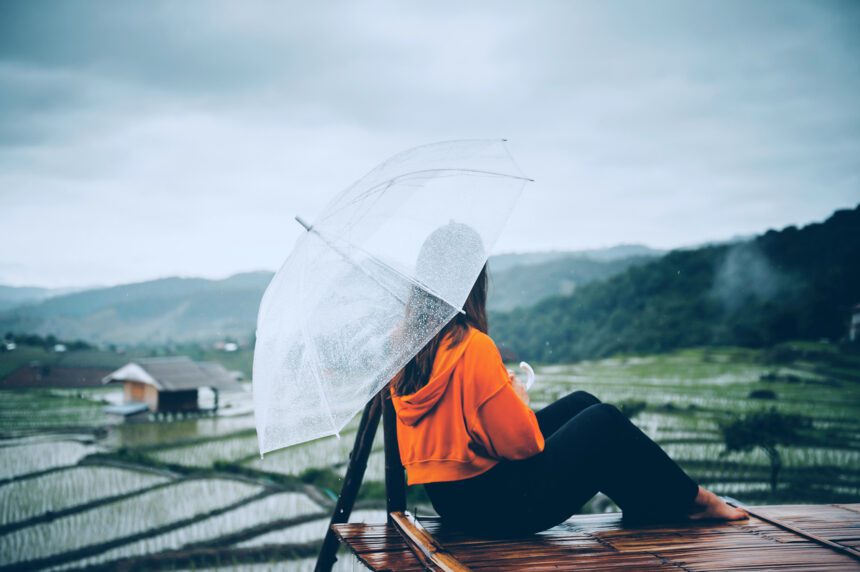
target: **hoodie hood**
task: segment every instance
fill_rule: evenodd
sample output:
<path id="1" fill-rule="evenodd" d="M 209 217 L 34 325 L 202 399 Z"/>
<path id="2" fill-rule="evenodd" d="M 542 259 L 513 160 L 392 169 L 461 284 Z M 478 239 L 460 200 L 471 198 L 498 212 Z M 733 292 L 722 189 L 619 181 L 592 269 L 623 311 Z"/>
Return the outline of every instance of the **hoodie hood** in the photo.
<path id="1" fill-rule="evenodd" d="M 430 379 L 426 385 L 414 393 L 403 396 L 397 396 L 391 393 L 398 418 L 405 424 L 409 426 L 414 426 L 427 414 L 433 409 L 444 394 L 449 385 L 454 369 L 476 330 L 470 327 L 461 343 L 452 349 L 447 349 L 451 336 L 446 336 L 441 342 L 434 361 Z"/>

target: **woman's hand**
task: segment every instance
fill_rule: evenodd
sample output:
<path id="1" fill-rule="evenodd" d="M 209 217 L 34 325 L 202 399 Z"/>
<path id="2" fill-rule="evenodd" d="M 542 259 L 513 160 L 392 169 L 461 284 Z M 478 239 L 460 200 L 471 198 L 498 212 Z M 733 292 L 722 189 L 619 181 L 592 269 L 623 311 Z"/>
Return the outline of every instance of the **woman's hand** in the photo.
<path id="1" fill-rule="evenodd" d="M 530 399 L 528 393 L 524 384 L 517 378 L 515 374 L 512 370 L 508 369 L 507 371 L 509 376 L 510 381 L 515 392 L 526 405 L 529 405 Z"/>

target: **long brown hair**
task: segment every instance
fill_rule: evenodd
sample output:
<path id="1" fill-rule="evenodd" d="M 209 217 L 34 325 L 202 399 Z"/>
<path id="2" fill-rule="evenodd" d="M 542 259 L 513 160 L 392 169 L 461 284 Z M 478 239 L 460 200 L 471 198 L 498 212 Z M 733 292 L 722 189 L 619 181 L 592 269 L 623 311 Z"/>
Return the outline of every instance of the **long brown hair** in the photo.
<path id="1" fill-rule="evenodd" d="M 412 394 L 423 387 L 428 383 L 437 351 L 442 340 L 450 333 L 451 337 L 448 347 L 449 350 L 462 342 L 470 325 L 484 333 L 488 333 L 486 306 L 488 283 L 487 265 L 485 263 L 463 307 L 464 313 L 459 313 L 444 326 L 437 335 L 418 352 L 392 381 L 396 395 L 400 396 Z"/>

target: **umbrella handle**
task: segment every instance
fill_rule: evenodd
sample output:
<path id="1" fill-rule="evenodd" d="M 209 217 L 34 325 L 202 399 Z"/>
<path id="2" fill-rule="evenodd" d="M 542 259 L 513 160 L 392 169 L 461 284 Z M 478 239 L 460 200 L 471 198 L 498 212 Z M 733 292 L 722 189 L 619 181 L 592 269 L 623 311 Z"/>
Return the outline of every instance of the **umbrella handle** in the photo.
<path id="1" fill-rule="evenodd" d="M 528 391 L 533 384 L 535 380 L 535 373 L 532 367 L 526 362 L 522 361 L 519 365 L 520 369 L 525 373 L 526 377 L 525 387 Z"/>

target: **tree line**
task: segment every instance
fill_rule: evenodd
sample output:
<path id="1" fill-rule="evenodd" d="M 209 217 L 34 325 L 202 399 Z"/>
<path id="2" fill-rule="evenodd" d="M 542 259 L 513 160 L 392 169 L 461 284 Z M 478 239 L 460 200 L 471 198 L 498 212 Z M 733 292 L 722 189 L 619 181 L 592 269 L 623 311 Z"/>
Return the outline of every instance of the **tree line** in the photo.
<path id="1" fill-rule="evenodd" d="M 602 357 L 621 352 L 661 352 L 683 347 L 722 345 L 764 347 L 790 340 L 846 340 L 852 308 L 860 302 L 860 206 L 835 212 L 824 222 L 769 231 L 746 242 L 674 251 L 650 263 L 634 266 L 608 279 L 584 285 L 568 296 L 554 296 L 531 306 L 504 313 L 495 312 L 490 315 L 491 334 L 498 345 L 522 358 L 542 362 L 565 362 Z"/>

